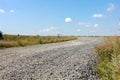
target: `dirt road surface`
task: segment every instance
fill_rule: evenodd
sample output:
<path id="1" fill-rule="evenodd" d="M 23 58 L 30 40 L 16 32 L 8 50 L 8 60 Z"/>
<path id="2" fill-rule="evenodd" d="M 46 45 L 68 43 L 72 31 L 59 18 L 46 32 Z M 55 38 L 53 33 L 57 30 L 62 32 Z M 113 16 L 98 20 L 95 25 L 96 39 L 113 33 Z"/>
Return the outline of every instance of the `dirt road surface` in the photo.
<path id="1" fill-rule="evenodd" d="M 95 54 L 94 53 L 94 46 L 104 40 L 102 39 L 104 38 L 85 37 L 81 37 L 77 40 L 69 41 L 65 42 L 48 44 L 31 46 L 22 47 L 14 48 L 1 49 L 0 52 L 0 80 L 99 80 L 96 74 L 93 70 L 97 63 L 97 59 Z"/>

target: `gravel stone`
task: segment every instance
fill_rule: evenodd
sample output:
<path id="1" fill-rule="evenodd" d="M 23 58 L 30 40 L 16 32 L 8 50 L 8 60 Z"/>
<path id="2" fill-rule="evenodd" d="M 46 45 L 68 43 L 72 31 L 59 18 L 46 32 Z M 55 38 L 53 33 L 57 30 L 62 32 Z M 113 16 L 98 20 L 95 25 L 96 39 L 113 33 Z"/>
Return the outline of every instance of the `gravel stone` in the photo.
<path id="1" fill-rule="evenodd" d="M 0 80 L 99 80 L 97 75 L 93 70 L 97 63 L 97 58 L 95 54 L 94 53 L 94 46 L 99 43 L 103 41 L 105 39 L 98 37 L 80 37 L 76 40 L 64 42 L 47 44 L 31 46 L 21 47 L 13 48 L 1 49 L 0 52 Z"/>

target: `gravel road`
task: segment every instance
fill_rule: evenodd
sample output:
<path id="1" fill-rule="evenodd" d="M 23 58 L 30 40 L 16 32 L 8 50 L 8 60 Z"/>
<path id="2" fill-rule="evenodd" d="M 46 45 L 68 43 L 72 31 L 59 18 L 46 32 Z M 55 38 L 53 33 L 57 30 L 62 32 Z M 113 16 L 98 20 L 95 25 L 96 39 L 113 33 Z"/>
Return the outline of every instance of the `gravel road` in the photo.
<path id="1" fill-rule="evenodd" d="M 104 38 L 79 37 L 78 40 L 69 41 L 65 42 L 48 44 L 31 46 L 22 47 L 14 48 L 1 49 L 0 52 L 0 80 L 99 80 L 95 72 L 93 72 L 93 66 L 94 68 L 97 63 L 97 60 L 95 55 L 94 52 L 94 46 L 104 40 L 102 39 Z"/>

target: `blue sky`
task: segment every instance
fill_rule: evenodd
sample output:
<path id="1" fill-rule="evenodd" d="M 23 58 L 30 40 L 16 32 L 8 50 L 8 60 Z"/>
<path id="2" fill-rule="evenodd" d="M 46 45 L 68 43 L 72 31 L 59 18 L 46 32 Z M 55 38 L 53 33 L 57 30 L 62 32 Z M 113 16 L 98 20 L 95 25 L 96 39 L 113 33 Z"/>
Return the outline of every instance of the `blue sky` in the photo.
<path id="1" fill-rule="evenodd" d="M 82 36 L 87 35 L 120 35 L 120 0 L 0 0 L 0 29 L 3 33 L 8 34 L 14 34 L 33 35 L 55 35 L 59 34 L 66 35 L 78 35 Z"/>

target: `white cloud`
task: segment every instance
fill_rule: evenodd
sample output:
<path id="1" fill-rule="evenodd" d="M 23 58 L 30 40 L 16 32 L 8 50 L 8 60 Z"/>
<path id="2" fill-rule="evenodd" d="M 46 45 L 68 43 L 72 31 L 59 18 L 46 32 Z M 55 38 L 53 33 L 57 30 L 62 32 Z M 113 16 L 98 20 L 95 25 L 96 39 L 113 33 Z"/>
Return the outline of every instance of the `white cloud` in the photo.
<path id="1" fill-rule="evenodd" d="M 99 24 L 94 24 L 94 28 L 95 28 L 99 27 Z"/>
<path id="2" fill-rule="evenodd" d="M 81 32 L 81 30 L 79 29 L 77 29 L 77 32 Z"/>
<path id="3" fill-rule="evenodd" d="M 72 19 L 70 18 L 66 18 L 65 21 L 66 22 L 68 23 L 72 21 Z"/>
<path id="4" fill-rule="evenodd" d="M 119 21 L 118 26 L 120 26 L 120 22 Z"/>
<path id="5" fill-rule="evenodd" d="M 107 7 L 107 11 L 113 11 L 115 9 L 115 5 L 112 3 L 110 3 L 108 9 Z"/>
<path id="6" fill-rule="evenodd" d="M 85 27 L 90 27 L 92 25 L 90 24 L 85 24 Z"/>
<path id="7" fill-rule="evenodd" d="M 78 21 L 78 25 L 86 27 L 90 27 L 92 24 L 91 23 L 79 22 Z"/>
<path id="8" fill-rule="evenodd" d="M 5 13 L 5 10 L 4 9 L 0 9 L 0 13 Z"/>
<path id="9" fill-rule="evenodd" d="M 104 16 L 105 15 L 98 13 L 100 14 L 93 14 L 93 16 L 91 17 L 96 18 L 103 18 Z"/>
<path id="10" fill-rule="evenodd" d="M 11 8 L 10 13 L 13 13 L 16 12 L 12 9 Z"/>
<path id="11" fill-rule="evenodd" d="M 51 26 L 51 27 L 41 29 L 40 31 L 39 29 L 40 35 L 57 35 L 62 33 L 58 31 L 56 27 Z"/>
<path id="12" fill-rule="evenodd" d="M 95 33 L 95 31 L 88 31 L 91 33 Z"/>
<path id="13" fill-rule="evenodd" d="M 52 31 L 56 28 L 54 27 L 50 27 L 48 28 L 47 28 L 40 30 L 40 32 L 45 33 L 47 33 Z"/>

